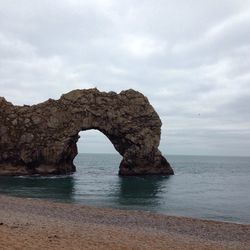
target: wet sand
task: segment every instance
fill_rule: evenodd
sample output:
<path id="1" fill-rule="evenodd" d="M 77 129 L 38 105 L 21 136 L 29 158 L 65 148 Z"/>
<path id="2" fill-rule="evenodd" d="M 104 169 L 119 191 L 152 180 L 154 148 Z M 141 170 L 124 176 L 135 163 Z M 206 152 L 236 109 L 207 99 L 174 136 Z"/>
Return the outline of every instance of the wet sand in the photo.
<path id="1" fill-rule="evenodd" d="M 231 223 L 210 221 L 180 217 L 169 216 L 146 212 L 138 211 L 132 211 L 94 207 L 75 204 L 61 203 L 35 199 L 21 198 L 17 198 L 0 195 L 0 249 L 250 249 L 250 225 L 246 225 Z"/>

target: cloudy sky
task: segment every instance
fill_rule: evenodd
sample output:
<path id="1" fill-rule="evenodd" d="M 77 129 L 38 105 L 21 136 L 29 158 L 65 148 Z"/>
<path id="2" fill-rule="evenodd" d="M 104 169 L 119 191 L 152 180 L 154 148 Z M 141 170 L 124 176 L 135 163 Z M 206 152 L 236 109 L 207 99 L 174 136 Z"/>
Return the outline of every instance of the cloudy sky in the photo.
<path id="1" fill-rule="evenodd" d="M 114 91 L 119 92 L 124 89 L 133 88 L 146 95 L 163 121 L 161 147 L 162 153 L 173 154 L 218 155 L 250 155 L 250 0 L 139 0 L 46 0 L 40 1 L 32 0 L 0 0 L 0 95 L 15 104 L 35 104 L 50 98 L 59 98 L 62 93 L 78 88 L 96 87 L 103 91 Z M 79 152 L 114 152 L 112 146 L 101 132 L 81 132 L 79 144 Z"/>

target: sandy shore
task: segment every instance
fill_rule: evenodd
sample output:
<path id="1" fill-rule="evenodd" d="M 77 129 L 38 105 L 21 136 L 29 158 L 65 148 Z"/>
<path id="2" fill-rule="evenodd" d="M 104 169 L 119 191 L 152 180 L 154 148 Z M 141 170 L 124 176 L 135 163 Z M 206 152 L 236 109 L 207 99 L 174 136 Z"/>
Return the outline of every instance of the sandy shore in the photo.
<path id="1" fill-rule="evenodd" d="M 152 213 L 137 211 L 128 211 L 112 209 L 106 209 L 80 205 L 76 204 L 66 204 L 34 199 L 16 198 L 0 195 L 0 249 L 250 249 L 250 225 L 243 225 L 194 219 L 161 215 Z"/>

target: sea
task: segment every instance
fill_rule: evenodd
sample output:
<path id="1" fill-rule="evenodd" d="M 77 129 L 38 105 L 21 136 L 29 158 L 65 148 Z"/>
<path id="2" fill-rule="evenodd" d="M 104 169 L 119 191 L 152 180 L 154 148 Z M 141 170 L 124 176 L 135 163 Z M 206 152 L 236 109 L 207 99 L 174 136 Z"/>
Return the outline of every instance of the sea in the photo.
<path id="1" fill-rule="evenodd" d="M 155 212 L 168 215 L 181 216 L 213 220 L 250 224 L 250 157 L 195 156 L 173 155 L 166 156 L 176 174 L 172 176 L 119 177 L 118 174 L 119 164 L 122 158 L 117 154 L 79 154 L 75 160 L 77 171 L 70 176 L 30 177 L 21 176 L 17 177 L 0 177 L 0 193 L 14 196 L 47 199 L 55 200 L 60 202 L 75 203 L 105 207 L 130 210 L 141 210 Z"/>

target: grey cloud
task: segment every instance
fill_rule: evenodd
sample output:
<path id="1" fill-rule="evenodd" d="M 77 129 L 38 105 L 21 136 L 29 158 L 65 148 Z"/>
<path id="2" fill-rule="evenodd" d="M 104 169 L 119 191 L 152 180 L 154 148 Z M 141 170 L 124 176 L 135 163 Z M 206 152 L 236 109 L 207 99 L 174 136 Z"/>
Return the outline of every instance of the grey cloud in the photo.
<path id="1" fill-rule="evenodd" d="M 37 1 L 0 1 L 0 95 L 17 104 L 32 104 L 51 98 L 59 98 L 62 93 L 77 88 L 97 87 L 101 90 L 108 91 L 113 90 L 119 92 L 123 89 L 133 88 L 144 93 L 161 116 L 163 124 L 161 148 L 163 152 L 191 154 L 229 154 L 250 155 L 245 149 L 250 147 L 249 134 L 250 119 L 249 115 L 250 77 L 249 69 L 250 39 L 249 33 L 250 13 L 250 0 L 230 1 L 226 0 L 216 1 L 189 1 L 185 0 L 169 1 L 162 0 L 156 1 L 151 0 L 135 1 L 90 0 L 82 1 L 75 0 Z M 94 135 L 86 131 L 79 142 L 80 151 L 85 150 L 84 141 L 101 152 L 113 151 L 98 133 Z"/>

